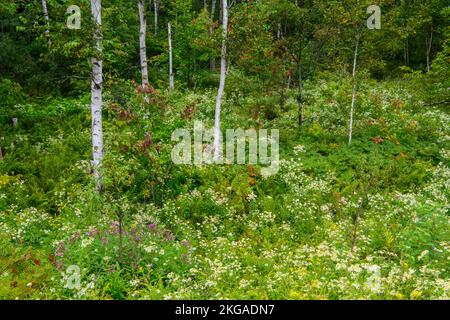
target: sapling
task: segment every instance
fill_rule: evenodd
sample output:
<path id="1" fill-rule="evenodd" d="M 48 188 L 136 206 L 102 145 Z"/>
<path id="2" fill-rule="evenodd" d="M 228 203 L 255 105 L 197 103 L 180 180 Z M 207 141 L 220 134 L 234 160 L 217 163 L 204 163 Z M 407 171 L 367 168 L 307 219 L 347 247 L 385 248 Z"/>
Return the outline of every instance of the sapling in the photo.
<path id="1" fill-rule="evenodd" d="M 213 149 L 214 155 L 214 160 L 218 161 L 220 157 L 220 134 L 221 136 L 220 127 L 220 117 L 222 98 L 224 90 L 225 84 L 226 72 L 226 68 L 227 40 L 228 18 L 228 11 L 227 0 L 222 0 L 222 12 L 223 16 L 222 21 L 222 41 L 221 58 L 220 81 L 216 100 L 215 111 L 214 143 Z"/>
<path id="2" fill-rule="evenodd" d="M 91 0 L 92 14 L 95 22 L 94 39 L 95 44 L 94 45 L 95 53 L 91 60 L 92 62 L 91 98 L 92 136 L 93 168 L 96 184 L 96 189 L 97 191 L 101 190 L 101 175 L 99 170 L 101 162 L 103 158 L 103 142 L 102 119 L 102 93 L 103 75 L 102 68 L 103 64 L 101 43 L 102 39 L 101 26 L 101 0 Z"/>

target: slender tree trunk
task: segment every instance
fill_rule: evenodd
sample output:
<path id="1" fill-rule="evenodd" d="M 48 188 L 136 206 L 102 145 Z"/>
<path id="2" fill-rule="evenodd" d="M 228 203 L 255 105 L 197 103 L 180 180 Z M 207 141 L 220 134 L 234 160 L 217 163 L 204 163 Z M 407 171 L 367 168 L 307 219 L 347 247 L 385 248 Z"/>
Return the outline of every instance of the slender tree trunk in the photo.
<path id="1" fill-rule="evenodd" d="M 0 145 L 0 161 L 3 160 L 3 155 L 2 148 Z"/>
<path id="2" fill-rule="evenodd" d="M 143 89 L 148 86 L 148 68 L 147 64 L 146 41 L 146 23 L 145 0 L 138 0 L 138 8 L 140 24 L 140 31 L 139 35 L 140 47 L 140 58 L 141 68 L 142 84 Z"/>
<path id="3" fill-rule="evenodd" d="M 354 55 L 354 59 L 352 77 L 352 84 L 353 82 L 352 89 L 352 100 L 350 118 L 349 140 L 349 144 L 351 144 L 352 140 L 353 120 L 354 108 L 355 104 L 356 92 L 356 69 L 357 63 L 358 49 L 360 37 L 360 34 L 358 34 L 356 40 L 355 50 Z"/>
<path id="4" fill-rule="evenodd" d="M 298 61 L 298 71 L 299 75 L 298 84 L 298 124 L 300 129 L 302 128 L 303 122 L 303 88 L 302 77 L 301 62 L 302 52 L 300 48 L 299 52 Z"/>
<path id="5" fill-rule="evenodd" d="M 281 110 L 284 110 L 286 99 L 286 87 L 285 80 L 286 79 L 282 78 L 279 88 L 280 102 L 280 106 Z"/>
<path id="6" fill-rule="evenodd" d="M 121 265 L 123 262 L 123 222 L 123 212 L 119 207 L 118 211 L 119 229 L 119 261 Z"/>
<path id="7" fill-rule="evenodd" d="M 407 37 L 405 40 L 405 41 L 403 57 L 404 58 L 405 66 L 409 67 L 409 42 Z"/>
<path id="8" fill-rule="evenodd" d="M 223 22 L 223 6 L 219 6 L 219 21 L 221 25 Z"/>
<path id="9" fill-rule="evenodd" d="M 293 59 L 292 55 L 290 55 L 289 62 L 288 76 L 287 83 L 287 89 L 290 89 L 292 86 L 293 75 L 295 74 L 293 63 Z"/>
<path id="10" fill-rule="evenodd" d="M 430 58 L 432 46 L 433 32 L 433 25 L 431 25 L 431 29 L 429 41 L 427 38 L 426 40 L 427 50 L 426 54 L 427 64 L 427 72 L 430 72 Z"/>
<path id="11" fill-rule="evenodd" d="M 49 29 L 49 17 L 48 13 L 46 0 L 43 0 L 41 1 L 42 5 L 42 12 L 45 19 L 46 20 L 47 28 L 45 31 L 45 35 L 47 38 L 48 46 L 52 45 L 51 44 L 50 34 Z"/>
<path id="12" fill-rule="evenodd" d="M 364 203 L 364 198 L 366 195 L 368 188 L 368 184 L 366 184 L 363 191 L 362 195 L 359 197 L 358 202 L 358 206 L 354 222 L 354 226 L 352 238 L 351 247 L 351 252 L 353 255 L 353 253 L 357 238 L 357 231 L 361 214 Z"/>
<path id="13" fill-rule="evenodd" d="M 216 0 L 212 0 L 211 7 L 210 17 L 211 23 L 209 30 L 209 34 L 211 38 L 213 34 L 213 27 L 215 12 L 216 4 Z M 210 60 L 210 70 L 213 71 L 215 70 L 216 66 L 216 61 L 214 55 Z"/>
<path id="14" fill-rule="evenodd" d="M 174 88 L 174 78 L 173 74 L 172 55 L 172 44 L 171 25 L 169 21 L 168 26 L 168 36 L 169 54 L 169 86 L 170 90 L 173 90 Z"/>
<path id="15" fill-rule="evenodd" d="M 191 78 L 192 80 L 192 87 L 195 91 L 196 88 L 197 82 L 197 80 L 195 76 L 197 73 L 197 68 L 196 51 L 194 47 L 192 50 L 192 63 L 193 67 L 192 72 L 193 77 Z"/>
<path id="16" fill-rule="evenodd" d="M 406 66 L 409 66 L 409 60 L 410 62 L 409 55 L 409 40 L 407 37 L 406 42 Z"/>
<path id="17" fill-rule="evenodd" d="M 404 48 L 404 65 L 407 66 L 407 52 L 406 41 L 405 39 Z"/>
<path id="18" fill-rule="evenodd" d="M 154 8 L 154 33 L 156 37 L 158 34 L 158 0 L 153 0 Z"/>
<path id="19" fill-rule="evenodd" d="M 211 6 L 211 10 L 210 14 L 211 20 L 213 20 L 215 15 L 216 4 L 216 0 L 212 0 Z"/>
<path id="20" fill-rule="evenodd" d="M 223 28 L 222 33 L 221 64 L 220 81 L 216 100 L 215 113 L 214 141 L 214 160 L 217 161 L 221 156 L 219 148 L 221 131 L 220 130 L 220 115 L 222 98 L 224 90 L 226 74 L 226 67 L 227 39 L 228 17 L 228 13 L 227 0 L 222 0 L 222 14 L 223 12 L 222 25 Z"/>
<path id="21" fill-rule="evenodd" d="M 102 67 L 102 52 L 101 43 L 102 39 L 101 24 L 101 0 L 91 0 L 92 13 L 95 23 L 94 39 L 95 45 L 95 55 L 92 59 L 92 69 L 91 92 L 91 106 L 92 128 L 93 160 L 93 170 L 96 181 L 96 186 L 97 190 L 101 190 L 101 176 L 99 170 L 100 165 L 103 158 L 103 144 L 102 121 L 102 84 L 103 80 Z"/>

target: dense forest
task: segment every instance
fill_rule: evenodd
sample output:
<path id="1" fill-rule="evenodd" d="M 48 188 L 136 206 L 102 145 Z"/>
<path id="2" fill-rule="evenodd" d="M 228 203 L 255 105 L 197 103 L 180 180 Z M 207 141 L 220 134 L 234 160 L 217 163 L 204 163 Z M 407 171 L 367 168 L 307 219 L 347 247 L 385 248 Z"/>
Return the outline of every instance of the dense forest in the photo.
<path id="1" fill-rule="evenodd" d="M 450 5 L 445 0 L 1 0 L 0 5 L 0 299 L 449 299 L 450 97 Z"/>

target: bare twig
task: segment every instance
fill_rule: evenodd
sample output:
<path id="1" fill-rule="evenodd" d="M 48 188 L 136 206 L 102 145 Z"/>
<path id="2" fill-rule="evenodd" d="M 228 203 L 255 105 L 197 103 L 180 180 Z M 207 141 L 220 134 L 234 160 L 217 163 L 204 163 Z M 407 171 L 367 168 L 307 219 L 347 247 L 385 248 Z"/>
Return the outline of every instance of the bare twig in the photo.
<path id="1" fill-rule="evenodd" d="M 444 101 L 439 101 L 428 103 L 423 104 L 423 106 L 431 106 L 444 105 L 448 105 L 450 104 L 450 100 L 442 100 Z"/>
<path id="2" fill-rule="evenodd" d="M 119 207 L 118 211 L 119 227 L 119 260 L 122 265 L 123 263 L 123 213 L 121 209 Z"/>
<path id="3" fill-rule="evenodd" d="M 363 205 L 364 203 L 364 199 L 366 195 L 368 188 L 368 184 L 366 184 L 364 188 L 364 190 L 358 201 L 359 205 L 358 206 L 354 223 L 354 227 L 352 239 L 351 248 L 351 253 L 353 253 L 357 237 L 357 230 Z"/>

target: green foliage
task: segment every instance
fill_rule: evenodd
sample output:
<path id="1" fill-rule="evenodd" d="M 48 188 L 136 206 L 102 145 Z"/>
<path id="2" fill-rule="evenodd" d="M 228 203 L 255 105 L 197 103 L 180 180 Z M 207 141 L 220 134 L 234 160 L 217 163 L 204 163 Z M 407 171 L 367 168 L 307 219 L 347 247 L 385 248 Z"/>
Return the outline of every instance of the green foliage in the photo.
<path id="1" fill-rule="evenodd" d="M 410 92 L 401 80 L 379 83 L 366 78 L 356 105 L 354 143 L 347 146 L 347 120 L 350 81 L 332 73 L 323 73 L 320 80 L 305 81 L 306 120 L 301 133 L 291 121 L 296 111 L 295 91 L 287 90 L 285 109 L 274 118 L 268 118 L 261 107 L 277 105 L 277 98 L 263 97 L 248 87 L 241 93 L 238 83 L 239 73 L 232 70 L 228 90 L 230 99 L 223 109 L 223 128 L 266 126 L 280 128 L 281 168 L 277 175 L 264 179 L 258 166 L 174 166 L 170 160 L 171 132 L 178 127 L 192 128 L 194 120 L 211 119 L 214 92 L 154 92 L 148 103 L 130 82 L 106 83 L 104 122 L 106 153 L 103 168 L 104 188 L 101 194 L 93 194 L 89 158 L 89 114 L 85 103 L 72 100 L 54 100 L 43 108 L 31 104 L 15 105 L 11 112 L 19 117 L 19 126 L 3 131 L 4 158 L 0 163 L 0 231 L 5 243 L 1 278 L 4 297 L 105 299 L 166 298 L 324 298 L 333 299 L 366 297 L 388 299 L 442 298 L 446 294 L 443 285 L 449 275 L 444 271 L 448 252 L 448 153 L 445 143 L 447 114 L 437 109 L 419 113 Z M 357 233 L 355 250 L 351 253 L 352 234 L 358 200 L 366 184 L 368 188 Z M 67 268 L 74 265 L 80 267 L 80 287 L 67 287 L 71 275 Z M 259 109 L 253 118 L 248 115 Z"/>
<path id="2" fill-rule="evenodd" d="M 147 52 L 151 86 L 145 94 L 136 81 L 140 76 L 137 5 L 126 1 L 105 0 L 102 20 L 104 75 L 103 98 L 103 131 L 106 153 L 101 165 L 102 187 L 97 193 L 91 166 L 90 61 L 93 51 L 89 0 L 80 1 L 83 28 L 71 31 L 65 27 L 67 2 L 48 0 L 50 21 L 48 27 L 41 14 L 40 2 L 7 0 L 0 3 L 0 149 L 0 299 L 448 299 L 449 219 L 449 138 L 448 90 L 449 86 L 448 9 L 444 1 L 375 1 L 382 9 L 382 30 L 365 30 L 366 9 L 371 1 L 291 1 L 285 0 L 235 1 L 231 7 L 227 44 L 229 65 L 221 113 L 221 129 L 235 128 L 280 129 L 280 171 L 269 177 L 262 175 L 262 165 L 175 165 L 171 160 L 172 133 L 181 127 L 192 131 L 195 120 L 213 126 L 221 40 L 219 0 L 213 13 L 204 10 L 203 2 L 182 0 L 160 1 L 158 34 L 153 24 L 154 8 L 147 7 Z M 351 74 L 356 34 L 362 35 L 359 54 L 352 144 L 348 145 L 348 126 L 353 84 Z M 168 81 L 166 24 L 171 21 L 176 90 L 166 90 Z M 302 76 L 303 127 L 297 126 L 299 70 Z M 431 70 L 426 72 L 426 47 L 432 31 Z M 72 286 L 71 266 L 80 271 L 78 285 Z M 51 46 L 44 32 L 49 27 Z"/>

